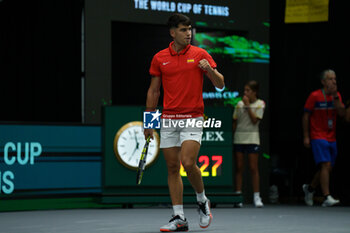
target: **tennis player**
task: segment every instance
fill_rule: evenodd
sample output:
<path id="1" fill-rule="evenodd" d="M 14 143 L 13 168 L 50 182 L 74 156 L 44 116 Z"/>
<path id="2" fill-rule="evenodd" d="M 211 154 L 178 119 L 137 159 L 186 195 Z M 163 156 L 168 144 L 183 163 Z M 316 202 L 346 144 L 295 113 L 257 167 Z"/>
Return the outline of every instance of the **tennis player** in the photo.
<path id="1" fill-rule="evenodd" d="M 204 105 L 202 96 L 203 78 L 203 73 L 210 79 L 214 86 L 221 89 L 224 88 L 224 76 L 217 71 L 215 62 L 212 58 L 205 50 L 190 44 L 192 37 L 192 32 L 191 21 L 187 16 L 177 13 L 168 18 L 168 24 L 170 34 L 173 39 L 168 48 L 162 50 L 153 57 L 150 68 L 151 82 L 147 94 L 146 107 L 146 111 L 153 111 L 157 108 L 161 84 L 163 87 L 164 95 L 163 104 L 162 121 L 172 126 L 169 122 L 184 121 L 188 120 L 203 121 Z M 176 124 L 177 127 L 166 128 L 162 127 L 160 131 L 161 138 L 160 147 L 163 151 L 167 166 L 168 174 L 168 185 L 174 213 L 168 224 L 161 227 L 160 230 L 165 232 L 188 231 L 188 223 L 185 217 L 183 209 L 183 186 L 182 179 L 180 175 L 180 162 L 182 163 L 192 186 L 196 193 L 198 205 L 200 227 L 206 228 L 210 225 L 212 218 L 209 199 L 206 197 L 201 172 L 196 163 L 201 143 L 202 128 L 193 128 L 179 127 L 186 124 Z M 153 137 L 153 132 L 150 128 L 144 130 L 145 137 L 149 136 Z"/>

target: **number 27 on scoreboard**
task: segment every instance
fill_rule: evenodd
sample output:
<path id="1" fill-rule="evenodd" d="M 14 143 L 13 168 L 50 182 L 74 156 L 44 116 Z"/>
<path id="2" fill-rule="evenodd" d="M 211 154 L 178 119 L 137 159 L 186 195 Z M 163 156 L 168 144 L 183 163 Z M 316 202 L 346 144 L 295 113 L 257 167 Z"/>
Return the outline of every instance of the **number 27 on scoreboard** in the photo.
<path id="1" fill-rule="evenodd" d="M 209 158 L 210 157 L 206 155 L 201 155 L 198 159 L 199 164 L 200 162 L 200 169 L 203 177 L 209 177 L 210 175 L 210 173 L 207 168 L 210 166 L 210 159 L 212 162 L 211 171 L 211 175 L 212 177 L 216 177 L 218 174 L 217 172 L 220 168 L 222 164 L 223 160 L 222 155 L 213 155 Z M 182 176 L 187 176 L 187 175 L 182 164 L 181 163 L 180 174 Z"/>

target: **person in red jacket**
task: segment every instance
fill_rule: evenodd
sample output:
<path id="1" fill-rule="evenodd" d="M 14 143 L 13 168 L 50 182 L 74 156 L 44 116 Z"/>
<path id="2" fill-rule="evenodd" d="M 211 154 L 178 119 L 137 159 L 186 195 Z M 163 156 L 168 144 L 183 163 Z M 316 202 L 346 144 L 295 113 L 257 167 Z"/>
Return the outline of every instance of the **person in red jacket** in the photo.
<path id="1" fill-rule="evenodd" d="M 224 88 L 224 78 L 222 74 L 218 72 L 216 63 L 210 55 L 203 49 L 190 44 L 192 35 L 191 21 L 187 16 L 175 13 L 168 20 L 168 26 L 173 40 L 168 47 L 160 51 L 153 57 L 150 68 L 151 82 L 147 94 L 146 107 L 146 111 L 155 111 L 157 106 L 160 93 L 160 87 L 163 87 L 164 95 L 163 102 L 162 123 L 178 122 L 188 120 L 203 121 L 204 106 L 202 94 L 203 80 L 203 73 L 209 78 L 215 87 L 222 89 Z M 180 173 L 180 163 L 184 167 L 188 178 L 196 194 L 198 205 L 200 227 L 204 228 L 208 227 L 212 219 L 212 215 L 210 209 L 210 202 L 205 194 L 203 181 L 200 170 L 197 165 L 197 158 L 200 147 L 202 135 L 202 128 L 193 129 L 174 127 L 166 128 L 163 123 L 160 131 L 161 137 L 160 148 L 162 148 L 168 171 L 168 185 L 174 213 L 168 224 L 161 227 L 160 230 L 165 232 L 184 231 L 188 231 L 188 223 L 184 215 L 183 206 L 183 185 Z M 144 129 L 145 138 L 154 136 L 152 129 Z"/>
<path id="2" fill-rule="evenodd" d="M 315 162 L 319 168 L 310 184 L 304 184 L 303 189 L 305 196 L 304 200 L 307 205 L 312 206 L 313 204 L 313 195 L 316 187 L 320 185 L 323 194 L 325 198 L 322 206 L 326 207 L 335 205 L 339 203 L 339 200 L 335 200 L 330 194 L 329 183 L 330 174 L 333 166 L 334 166 L 337 155 L 336 132 L 336 123 L 337 115 L 342 117 L 345 116 L 345 110 L 340 93 L 337 90 L 336 74 L 333 70 L 329 69 L 322 72 L 321 81 L 323 88 L 313 91 L 309 96 L 304 107 L 304 112 L 302 120 L 304 144 L 305 147 L 312 148 Z"/>

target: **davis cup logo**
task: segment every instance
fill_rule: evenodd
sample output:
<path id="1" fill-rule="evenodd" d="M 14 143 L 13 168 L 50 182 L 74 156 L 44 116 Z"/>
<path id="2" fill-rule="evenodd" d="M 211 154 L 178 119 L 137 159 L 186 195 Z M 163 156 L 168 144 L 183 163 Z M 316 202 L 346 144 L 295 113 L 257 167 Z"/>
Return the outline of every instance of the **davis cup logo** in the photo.
<path id="1" fill-rule="evenodd" d="M 160 120 L 161 112 L 160 114 L 159 110 L 155 110 L 157 111 L 149 112 L 144 112 L 143 117 L 143 123 L 144 129 L 150 129 L 148 128 L 155 129 L 160 129 L 161 125 Z"/>

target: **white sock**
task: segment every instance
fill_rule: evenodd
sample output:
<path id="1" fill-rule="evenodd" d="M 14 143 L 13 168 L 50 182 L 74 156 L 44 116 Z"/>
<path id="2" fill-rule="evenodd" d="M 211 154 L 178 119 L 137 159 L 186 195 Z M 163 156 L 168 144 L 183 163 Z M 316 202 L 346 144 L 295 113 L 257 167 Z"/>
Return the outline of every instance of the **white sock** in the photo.
<path id="1" fill-rule="evenodd" d="M 173 205 L 174 216 L 178 215 L 182 218 L 181 219 L 185 220 L 183 208 L 183 205 Z"/>
<path id="2" fill-rule="evenodd" d="M 254 198 L 258 198 L 256 197 L 260 198 L 260 192 L 254 192 Z"/>
<path id="3" fill-rule="evenodd" d="M 205 195 L 205 192 L 204 189 L 202 193 L 196 193 L 197 201 L 197 202 L 201 202 L 202 203 L 206 202 L 207 198 Z"/>

